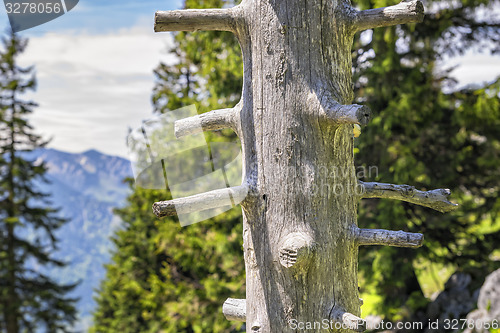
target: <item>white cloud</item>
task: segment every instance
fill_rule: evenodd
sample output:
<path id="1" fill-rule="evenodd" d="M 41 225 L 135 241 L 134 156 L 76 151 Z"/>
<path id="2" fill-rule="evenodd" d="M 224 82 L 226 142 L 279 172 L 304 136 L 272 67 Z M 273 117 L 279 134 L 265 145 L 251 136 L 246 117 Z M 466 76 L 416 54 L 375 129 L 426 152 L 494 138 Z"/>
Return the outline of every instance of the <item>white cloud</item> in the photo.
<path id="1" fill-rule="evenodd" d="M 482 53 L 467 52 L 464 56 L 454 59 L 446 65 L 448 66 L 459 65 L 456 69 L 452 71 L 451 76 L 455 78 L 459 81 L 459 86 L 461 87 L 472 84 L 476 84 L 483 85 L 481 84 L 492 82 L 500 76 L 500 56 L 492 56 L 488 54 Z"/>
<path id="2" fill-rule="evenodd" d="M 171 44 L 171 36 L 167 34 L 155 34 L 151 28 L 143 28 L 144 23 L 135 27 L 101 35 L 89 34 L 77 34 L 65 32 L 53 33 L 32 37 L 26 51 L 20 60 L 21 65 L 36 65 L 38 84 L 38 90 L 32 98 L 41 105 L 33 113 L 31 120 L 37 131 L 47 137 L 54 137 L 50 147 L 71 152 L 78 152 L 93 148 L 109 154 L 126 156 L 125 136 L 129 127 L 138 127 L 142 120 L 151 117 L 152 111 L 150 100 L 154 77 L 152 71 L 160 61 L 174 61 L 172 57 L 166 54 L 166 45 Z"/>
<path id="3" fill-rule="evenodd" d="M 24 65 L 36 65 L 39 87 L 33 99 L 40 104 L 31 119 L 37 131 L 47 137 L 54 137 L 50 147 L 71 152 L 78 152 L 90 149 L 96 149 L 109 154 L 127 156 L 125 138 L 129 127 L 135 128 L 139 126 L 142 120 L 150 118 L 152 114 L 150 99 L 154 77 L 152 71 L 160 61 L 174 61 L 166 52 L 166 45 L 171 44 L 171 34 L 152 32 L 151 16 L 140 18 L 134 27 L 99 34 L 84 32 L 79 33 L 64 31 L 33 36 L 25 53 L 19 61 Z M 466 56 L 445 62 L 446 66 L 454 64 L 462 64 L 452 73 L 460 82 L 460 86 L 494 80 L 500 73 L 500 58 L 469 52 Z"/>

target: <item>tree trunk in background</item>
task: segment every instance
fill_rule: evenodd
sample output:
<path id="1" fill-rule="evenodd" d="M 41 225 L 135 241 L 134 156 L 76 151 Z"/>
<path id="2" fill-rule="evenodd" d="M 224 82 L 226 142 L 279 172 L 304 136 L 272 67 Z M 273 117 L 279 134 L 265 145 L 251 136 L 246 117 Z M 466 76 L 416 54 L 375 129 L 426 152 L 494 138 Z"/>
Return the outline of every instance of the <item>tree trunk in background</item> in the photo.
<path id="1" fill-rule="evenodd" d="M 12 220 L 7 222 L 6 252 L 7 260 L 6 287 L 6 305 L 4 308 L 4 314 L 7 333 L 19 333 L 19 300 L 16 291 L 16 266 L 15 240 L 14 221 Z M 8 195 L 6 205 L 7 219 L 13 219 L 17 218 L 15 210 L 15 188 L 14 183 L 15 157 L 15 148 L 16 136 L 15 130 L 14 115 L 12 115 L 12 119 L 7 123 L 12 130 L 9 134 L 11 143 L 8 147 L 9 162 L 8 164 L 9 170 L 6 179 L 7 186 L 6 191 Z M 10 104 L 10 109 L 14 110 L 15 106 Z M 14 93 L 11 98 L 14 99 Z"/>
<path id="2" fill-rule="evenodd" d="M 418 0 L 380 9 L 357 11 L 345 0 L 324 1 L 320 0 L 247 0 L 237 7 L 226 9 L 183 10 L 156 13 L 155 31 L 192 31 L 202 29 L 232 31 L 240 42 L 244 63 L 244 78 L 242 100 L 232 109 L 217 110 L 176 122 L 176 136 L 186 135 L 205 130 L 232 128 L 240 137 L 244 154 L 243 182 L 241 186 L 181 199 L 155 203 L 153 209 L 158 217 L 185 212 L 200 210 L 221 205 L 221 195 L 239 196 L 243 187 L 248 194 L 242 204 L 244 215 L 243 232 L 247 295 L 246 302 L 230 299 L 222 309 L 228 319 L 246 321 L 247 332 L 257 333 L 280 332 L 345 332 L 365 330 L 365 322 L 359 318 L 361 301 L 358 294 L 357 271 L 358 245 L 421 246 L 423 235 L 383 230 L 366 230 L 357 228 L 357 201 L 364 197 L 387 197 L 425 205 L 434 209 L 447 210 L 455 207 L 445 199 L 449 193 L 444 190 L 421 192 L 409 186 L 357 182 L 353 158 L 353 126 L 366 125 L 371 111 L 367 107 L 350 104 L 353 99 L 351 76 L 351 47 L 354 34 L 360 30 L 396 24 L 421 21 L 423 17 L 423 6 Z M 311 328 L 305 323 L 321 323 Z"/>

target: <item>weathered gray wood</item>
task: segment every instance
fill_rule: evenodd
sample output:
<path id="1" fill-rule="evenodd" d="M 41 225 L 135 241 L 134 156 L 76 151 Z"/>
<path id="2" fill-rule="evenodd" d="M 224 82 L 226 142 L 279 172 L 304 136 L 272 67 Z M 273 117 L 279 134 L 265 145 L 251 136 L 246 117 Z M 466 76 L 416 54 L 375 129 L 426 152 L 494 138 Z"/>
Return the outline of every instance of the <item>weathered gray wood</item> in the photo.
<path id="1" fill-rule="evenodd" d="M 241 135 L 246 178 L 250 186 L 251 199 L 244 202 L 243 236 L 246 269 L 247 307 L 247 333 L 295 332 L 288 324 L 291 319 L 301 322 L 321 321 L 328 318 L 334 306 L 338 304 L 354 315 L 360 314 L 357 278 L 357 264 L 358 248 L 349 231 L 351 225 L 356 223 L 357 201 L 350 195 L 340 196 L 314 189 L 336 184 L 352 194 L 357 183 L 353 174 L 341 176 L 323 170 L 348 170 L 353 167 L 352 123 L 366 124 L 365 107 L 352 105 L 351 54 L 352 35 L 346 34 L 349 22 L 343 22 L 341 14 L 347 1 L 284 1 L 252 0 L 241 3 L 245 24 L 237 32 L 244 56 L 243 110 L 241 116 Z M 300 233 L 312 239 L 315 244 L 301 262 L 293 263 L 293 255 L 288 258 L 284 255 L 282 244 L 294 233 Z M 347 328 L 337 332 L 349 332 Z"/>
<path id="2" fill-rule="evenodd" d="M 314 241 L 310 235 L 305 233 L 297 232 L 296 233 L 292 233 L 283 238 L 282 244 L 280 244 L 279 249 L 279 259 L 282 266 L 286 268 L 293 268 L 298 269 L 307 270 L 310 257 L 314 250 Z"/>
<path id="3" fill-rule="evenodd" d="M 186 31 L 209 30 L 234 31 L 235 25 L 236 9 L 188 9 L 186 10 L 162 11 L 156 12 L 155 17 L 154 32 L 174 31 Z"/>
<path id="4" fill-rule="evenodd" d="M 421 1 L 417 0 L 415 1 L 404 1 L 396 5 L 382 8 L 359 11 L 356 13 L 354 26 L 355 26 L 356 31 L 359 31 L 381 27 L 402 24 L 422 22 L 424 17 L 424 7 Z"/>
<path id="5" fill-rule="evenodd" d="M 337 183 L 345 188 L 355 187 L 355 177 L 334 177 L 321 171 L 353 167 L 352 126 L 341 123 L 365 122 L 351 116 L 346 122 L 345 114 L 357 115 L 355 106 L 348 113 L 338 105 L 349 105 L 352 101 L 350 38 L 341 38 L 341 23 L 332 19 L 341 3 L 334 1 L 279 1 L 257 0 L 242 2 L 247 26 L 240 29 L 238 34 L 244 57 L 244 110 L 241 116 L 241 135 L 245 161 L 245 176 L 250 185 L 252 199 L 244 202 L 244 248 L 247 282 L 247 332 L 257 333 L 280 332 L 295 332 L 287 323 L 293 319 L 303 323 L 327 319 L 336 302 L 353 313 L 359 314 L 357 275 L 357 247 L 346 231 L 356 220 L 356 199 L 314 192 L 314 186 Z M 294 233 L 300 233 L 314 240 L 314 245 L 302 261 L 292 265 L 293 255 L 286 259 L 282 245 Z M 306 269 L 295 269 L 297 265 Z"/>
<path id="6" fill-rule="evenodd" d="M 367 106 L 352 104 L 343 105 L 337 101 L 338 97 L 334 96 L 333 92 L 326 86 L 322 86 L 319 82 L 316 92 L 310 92 L 307 96 L 306 104 L 312 107 L 318 107 L 319 109 L 318 115 L 324 121 L 329 121 L 335 124 L 355 124 L 366 125 L 370 119 L 371 111 Z"/>
<path id="7" fill-rule="evenodd" d="M 357 332 L 362 332 L 366 330 L 366 321 L 352 314 L 347 312 L 339 306 L 335 305 L 330 314 L 330 319 L 340 324 L 339 328 L 340 327 L 346 327 Z M 335 329 L 337 327 L 334 325 Z"/>
<path id="8" fill-rule="evenodd" d="M 401 231 L 394 231 L 379 229 L 361 229 L 356 227 L 352 230 L 357 240 L 359 245 L 382 245 L 400 247 L 405 247 L 414 248 L 421 247 L 423 242 L 424 236 L 419 233 L 412 233 Z"/>
<path id="9" fill-rule="evenodd" d="M 340 107 L 334 109 L 332 117 L 334 119 L 341 123 L 367 125 L 371 115 L 371 111 L 369 107 L 355 104 L 349 105 L 343 105 Z"/>
<path id="10" fill-rule="evenodd" d="M 222 110 L 176 122 L 176 135 L 180 136 L 225 127 L 235 129 L 241 141 L 243 153 L 243 184 L 247 184 L 248 194 L 243 203 L 243 244 L 245 261 L 247 298 L 245 312 L 241 302 L 230 301 L 222 310 L 232 318 L 246 318 L 247 333 L 296 333 L 288 324 L 292 319 L 298 322 L 311 322 L 329 319 L 346 326 L 334 332 L 362 331 L 365 327 L 364 321 L 359 318 L 361 302 L 358 295 L 357 260 L 359 246 L 380 243 L 396 246 L 415 246 L 422 242 L 418 235 L 398 232 L 357 229 L 358 182 L 353 172 L 330 172 L 334 170 L 350 170 L 354 169 L 353 146 L 353 124 L 367 125 L 371 111 L 365 106 L 353 104 L 351 49 L 354 33 L 360 30 L 383 26 L 421 21 L 424 9 L 420 2 L 414 1 L 380 9 L 361 11 L 354 10 L 348 0 L 244 0 L 234 9 L 161 12 L 156 15 L 156 31 L 208 29 L 234 31 L 243 52 L 244 74 L 242 98 L 234 115 L 230 110 Z M 365 197 L 389 197 L 427 205 L 435 209 L 447 209 L 453 205 L 444 201 L 442 192 L 423 192 L 393 185 L 380 189 L 373 183 L 367 183 Z M 208 197 L 203 195 L 175 201 L 182 207 L 196 207 Z M 157 213 L 172 212 L 173 202 L 158 205 Z M 208 203 L 219 204 L 211 193 Z M 344 191 L 340 195 L 332 191 L 333 186 Z M 325 332 L 321 328 L 307 331 Z"/>
<path id="11" fill-rule="evenodd" d="M 236 130 L 236 120 L 241 109 L 239 105 L 234 108 L 223 109 L 211 111 L 203 114 L 183 119 L 176 121 L 174 125 L 175 129 L 175 136 L 178 138 L 188 135 L 199 133 L 203 131 L 224 129 L 229 128 Z"/>
<path id="12" fill-rule="evenodd" d="M 365 190 L 361 198 L 383 198 L 400 200 L 427 207 L 442 212 L 442 213 L 451 211 L 457 209 L 458 205 L 450 202 L 448 198 L 451 193 L 449 189 L 437 189 L 429 191 L 422 191 L 415 189 L 415 187 L 407 185 L 397 185 L 384 183 L 368 182 L 359 182 L 364 188 Z"/>
<path id="13" fill-rule="evenodd" d="M 238 321 L 242 322 L 246 321 L 246 299 L 237 299 L 229 298 L 223 303 L 222 311 L 224 315 L 227 320 Z"/>
<path id="14" fill-rule="evenodd" d="M 153 204 L 153 212 L 158 217 L 170 216 L 202 211 L 215 208 L 233 205 L 242 201 L 246 196 L 248 192 L 248 187 L 244 185 L 221 189 L 207 192 L 200 194 L 187 197 L 166 201 L 157 202 Z"/>

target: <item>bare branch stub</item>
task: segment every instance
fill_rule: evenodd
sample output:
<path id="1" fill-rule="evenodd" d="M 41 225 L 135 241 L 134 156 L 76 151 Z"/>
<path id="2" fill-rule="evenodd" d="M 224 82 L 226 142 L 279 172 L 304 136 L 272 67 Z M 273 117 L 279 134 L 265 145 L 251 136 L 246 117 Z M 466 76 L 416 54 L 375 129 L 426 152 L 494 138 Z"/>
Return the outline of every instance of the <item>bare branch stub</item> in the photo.
<path id="1" fill-rule="evenodd" d="M 363 10 L 356 13 L 354 25 L 355 27 L 355 31 L 361 31 L 374 28 L 396 25 L 400 24 L 417 23 L 422 22 L 424 17 L 424 7 L 421 1 L 417 0 L 412 1 L 403 1 L 396 5 L 382 8 Z"/>
<path id="2" fill-rule="evenodd" d="M 395 231 L 380 229 L 362 229 L 355 227 L 354 229 L 354 233 L 356 240 L 360 246 L 367 245 L 381 245 L 399 247 L 416 248 L 421 247 L 423 242 L 424 236 L 419 233 L 412 233 L 401 231 Z"/>
<path id="3" fill-rule="evenodd" d="M 211 111 L 195 116 L 175 121 L 175 136 L 178 138 L 193 134 L 196 134 L 204 131 L 217 130 L 228 128 L 235 130 L 235 120 L 238 114 L 238 112 L 241 108 L 237 105 L 235 108 L 231 108 Z"/>
<path id="4" fill-rule="evenodd" d="M 163 217 L 190 213 L 237 204 L 244 200 L 248 192 L 248 188 L 245 184 L 239 186 L 215 190 L 183 198 L 166 201 L 157 202 L 153 204 L 153 212 L 158 218 Z"/>
<path id="5" fill-rule="evenodd" d="M 327 90 L 320 94 L 314 93 L 310 93 L 307 98 L 307 105 L 317 105 L 320 110 L 321 117 L 326 121 L 342 124 L 352 124 L 367 125 L 371 116 L 371 110 L 368 106 L 355 104 L 340 104 L 331 93 Z"/>
<path id="6" fill-rule="evenodd" d="M 339 123 L 346 124 L 352 124 L 367 125 L 369 121 L 371 115 L 371 111 L 369 107 L 364 105 L 353 104 L 347 105 L 343 105 L 336 103 L 332 103 L 332 107 L 327 110 L 327 116 L 332 120 Z"/>
<path id="7" fill-rule="evenodd" d="M 308 262 L 312 255 L 314 251 L 314 242 L 312 237 L 306 233 L 302 232 L 296 232 L 289 234 L 283 239 L 281 244 L 279 247 L 279 260 L 281 265 L 286 268 L 291 268 L 306 269 Z"/>
<path id="8" fill-rule="evenodd" d="M 188 31 L 209 30 L 228 31 L 235 32 L 235 22 L 236 12 L 234 8 L 229 8 L 227 9 L 189 9 L 183 10 L 161 11 L 156 12 L 155 17 L 154 32 L 177 31 Z"/>
<path id="9" fill-rule="evenodd" d="M 448 198 L 451 193 L 449 189 L 439 189 L 428 191 L 422 191 L 415 189 L 415 187 L 407 185 L 399 185 L 383 183 L 369 182 L 359 182 L 363 187 L 365 191 L 360 198 L 383 198 L 399 200 L 427 207 L 444 213 L 457 209 L 458 205 L 450 202 Z"/>
<path id="10" fill-rule="evenodd" d="M 345 311 L 339 306 L 335 305 L 330 313 L 330 320 L 337 322 L 342 324 L 342 327 L 346 327 L 357 332 L 362 332 L 366 330 L 366 321 L 350 313 Z"/>
<path id="11" fill-rule="evenodd" d="M 237 299 L 229 298 L 223 303 L 222 311 L 224 315 L 227 320 L 246 322 L 246 299 Z"/>

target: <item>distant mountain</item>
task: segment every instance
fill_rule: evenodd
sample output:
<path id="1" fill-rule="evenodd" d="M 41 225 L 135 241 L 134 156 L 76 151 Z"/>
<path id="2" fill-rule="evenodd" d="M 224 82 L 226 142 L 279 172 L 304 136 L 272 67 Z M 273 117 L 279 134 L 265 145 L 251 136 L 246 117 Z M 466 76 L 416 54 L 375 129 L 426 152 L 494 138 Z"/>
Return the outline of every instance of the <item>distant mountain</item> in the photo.
<path id="1" fill-rule="evenodd" d="M 72 295 L 81 298 L 77 305 L 80 315 L 80 320 L 76 330 L 85 332 L 90 324 L 92 311 L 95 305 L 93 298 L 94 290 L 99 287 L 100 282 L 105 276 L 104 264 L 109 262 L 112 245 L 110 239 L 116 229 L 120 227 L 121 220 L 112 213 L 114 208 L 123 206 L 130 189 L 123 181 L 126 177 L 132 177 L 130 162 L 122 158 L 103 154 L 95 150 L 91 150 L 78 154 L 67 153 L 51 149 L 41 149 L 29 154 L 29 158 L 45 161 L 49 169 L 47 174 L 50 184 L 40 184 L 41 190 L 52 195 L 53 207 L 61 208 L 61 214 L 71 220 L 57 231 L 58 247 L 57 258 L 67 261 L 69 265 L 63 269 L 55 269 L 50 273 L 61 282 L 69 283 L 82 280 Z"/>

